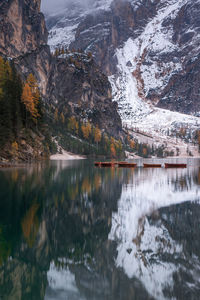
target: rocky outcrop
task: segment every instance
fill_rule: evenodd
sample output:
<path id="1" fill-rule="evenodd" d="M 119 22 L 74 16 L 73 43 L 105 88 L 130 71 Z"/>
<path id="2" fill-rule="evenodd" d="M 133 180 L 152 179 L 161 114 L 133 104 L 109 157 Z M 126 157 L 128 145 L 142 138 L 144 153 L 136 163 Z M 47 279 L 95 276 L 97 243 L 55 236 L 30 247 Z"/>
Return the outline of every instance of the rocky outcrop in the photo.
<path id="1" fill-rule="evenodd" d="M 161 93 L 159 98 L 160 98 L 158 105 L 165 108 L 186 113 L 195 114 L 200 117 L 200 96 L 199 91 L 200 77 L 199 73 L 200 63 L 199 35 L 200 25 L 199 19 L 200 1 L 187 1 L 189 2 L 181 7 L 176 17 L 172 22 L 173 30 L 173 42 L 178 46 L 179 51 L 173 55 L 182 63 L 182 70 L 174 75 L 172 75 L 167 85 Z"/>
<path id="2" fill-rule="evenodd" d="M 200 66 L 200 56 L 193 61 L 187 62 L 184 68 L 183 72 L 172 76 L 170 79 L 168 84 L 161 94 L 160 100 L 158 104 L 159 107 L 181 112 L 186 114 L 188 113 L 200 116 L 200 107 L 199 90 L 200 76 L 199 72 Z"/>
<path id="3" fill-rule="evenodd" d="M 8 1 L 2 1 L 0 4 L 0 12 L 1 17 L 0 24 L 0 53 L 10 57 L 18 57 L 36 50 L 42 46 L 47 44 L 47 40 L 48 34 L 45 24 L 44 16 L 40 12 L 40 8 L 41 0 L 10 0 Z"/>
<path id="4" fill-rule="evenodd" d="M 11 0 L 7 1 L 3 1 L 0 5 L 0 54 L 15 61 L 18 70 L 24 79 L 28 74 L 33 73 L 38 81 L 43 95 L 45 96 L 48 77 L 48 73 L 50 69 L 51 56 L 47 42 L 48 35 L 43 14 L 40 11 L 41 0 Z"/>
<path id="5" fill-rule="evenodd" d="M 110 84 L 107 77 L 100 70 L 92 58 L 85 54 L 76 53 L 70 54 L 62 58 L 58 58 L 54 61 L 52 70 L 50 74 L 47 94 L 51 96 L 51 101 L 55 104 L 56 102 L 59 110 L 68 112 L 68 115 L 72 115 L 81 121 L 88 119 L 93 124 L 104 130 L 113 136 L 119 136 L 121 129 L 121 121 L 117 111 L 117 103 L 112 102 L 112 92 Z M 59 99 L 58 104 L 56 99 Z"/>

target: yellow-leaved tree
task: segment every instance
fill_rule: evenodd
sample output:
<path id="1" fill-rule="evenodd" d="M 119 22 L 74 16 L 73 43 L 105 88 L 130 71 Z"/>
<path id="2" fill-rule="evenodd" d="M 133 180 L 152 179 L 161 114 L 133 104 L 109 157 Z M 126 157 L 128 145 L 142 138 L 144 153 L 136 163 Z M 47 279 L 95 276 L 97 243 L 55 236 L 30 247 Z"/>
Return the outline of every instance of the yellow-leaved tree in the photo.
<path id="1" fill-rule="evenodd" d="M 143 150 L 143 156 L 145 156 L 146 158 L 147 154 L 147 148 L 145 147 L 144 146 L 142 152 Z"/>
<path id="2" fill-rule="evenodd" d="M 26 112 L 27 110 L 30 114 L 33 120 L 36 122 L 38 117 L 40 116 L 38 110 L 38 106 L 40 98 L 40 95 L 38 85 L 36 80 L 32 73 L 30 74 L 27 79 L 24 85 L 22 95 L 22 101 L 24 104 L 26 108 Z"/>
<path id="3" fill-rule="evenodd" d="M 87 123 L 82 125 L 81 128 L 83 135 L 85 139 L 88 139 L 91 133 L 92 128 L 90 123 L 88 121 Z"/>
<path id="4" fill-rule="evenodd" d="M 112 144 L 110 145 L 111 157 L 114 158 L 116 157 L 116 150 L 114 144 Z"/>
<path id="5" fill-rule="evenodd" d="M 60 116 L 60 118 L 63 125 L 65 122 L 65 118 L 63 112 L 62 112 Z"/>
<path id="6" fill-rule="evenodd" d="M 133 149 L 135 148 L 135 144 L 134 140 L 130 140 L 129 145 L 130 143 L 130 148 Z"/>
<path id="7" fill-rule="evenodd" d="M 102 137 L 101 131 L 98 127 L 98 126 L 94 128 L 94 139 L 97 144 L 98 147 L 98 144 L 101 140 L 101 135 Z"/>
<path id="8" fill-rule="evenodd" d="M 56 108 L 54 112 L 54 122 L 58 122 L 58 109 Z"/>
<path id="9" fill-rule="evenodd" d="M 69 118 L 68 123 L 68 130 L 76 134 L 78 134 L 79 126 L 78 122 L 77 122 L 75 117 L 73 116 Z"/>

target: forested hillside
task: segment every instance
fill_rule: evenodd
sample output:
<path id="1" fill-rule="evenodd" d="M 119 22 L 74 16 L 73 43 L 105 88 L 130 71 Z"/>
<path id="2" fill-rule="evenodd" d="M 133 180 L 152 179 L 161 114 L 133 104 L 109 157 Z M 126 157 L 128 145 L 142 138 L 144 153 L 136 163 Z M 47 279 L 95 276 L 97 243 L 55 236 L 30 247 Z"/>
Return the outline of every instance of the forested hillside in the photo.
<path id="1" fill-rule="evenodd" d="M 41 97 L 37 81 L 33 74 L 29 74 L 26 80 L 23 82 L 19 74 L 18 74 L 12 61 L 10 62 L 0 57 L 0 101 L 1 105 L 0 116 L 0 155 L 6 159 L 21 160 L 28 160 L 45 158 L 59 150 L 58 144 L 64 148 L 72 152 L 81 154 L 90 155 L 103 154 L 109 157 L 123 156 L 123 149 L 121 140 L 118 140 L 99 129 L 98 125 L 95 125 L 88 120 L 82 121 L 61 105 L 60 108 L 49 110 L 44 107 Z M 56 143 L 52 140 L 52 136 L 56 136 Z"/>
<path id="2" fill-rule="evenodd" d="M 1 156 L 7 159 L 20 160 L 28 160 L 48 157 L 49 153 L 53 150 L 51 140 L 47 128 L 45 124 L 44 111 L 37 82 L 33 75 L 31 73 L 25 82 L 23 82 L 19 74 L 18 74 L 12 61 L 8 61 L 0 57 L 0 137 L 0 156 Z"/>

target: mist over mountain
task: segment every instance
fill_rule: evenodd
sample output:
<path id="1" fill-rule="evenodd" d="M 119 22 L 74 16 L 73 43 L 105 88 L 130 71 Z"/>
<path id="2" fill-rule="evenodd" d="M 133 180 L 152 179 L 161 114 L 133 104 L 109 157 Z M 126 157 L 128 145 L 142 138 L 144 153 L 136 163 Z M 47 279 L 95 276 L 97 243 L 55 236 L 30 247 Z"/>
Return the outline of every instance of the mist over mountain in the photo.
<path id="1" fill-rule="evenodd" d="M 71 1 L 73 0 L 56 0 L 58 1 L 52 0 L 42 0 L 41 7 L 42 12 L 46 14 L 53 14 L 57 12 L 61 12 L 64 9 L 73 5 L 77 5 L 81 7 L 85 7 L 86 8 L 90 6 L 94 3 L 94 0 L 77 0 Z"/>
<path id="2" fill-rule="evenodd" d="M 54 12 L 66 7 L 67 2 L 71 2 L 67 0 L 56 0 L 58 1 L 52 0 L 42 0 L 41 4 L 41 8 L 42 12 L 47 13 L 54 13 Z"/>

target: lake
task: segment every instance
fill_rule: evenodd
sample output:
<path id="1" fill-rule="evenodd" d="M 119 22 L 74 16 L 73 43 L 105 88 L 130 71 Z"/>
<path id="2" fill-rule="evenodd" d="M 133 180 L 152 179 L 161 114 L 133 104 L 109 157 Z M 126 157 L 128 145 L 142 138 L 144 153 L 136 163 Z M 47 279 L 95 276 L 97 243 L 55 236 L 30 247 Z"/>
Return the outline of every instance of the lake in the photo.
<path id="1" fill-rule="evenodd" d="M 188 167 L 184 169 L 145 169 L 141 167 L 145 160 L 137 160 L 139 167 L 135 169 L 111 168 L 95 168 L 92 161 L 55 161 L 29 165 L 22 168 L 5 169 L 0 171 L 0 299 L 23 299 L 51 300 L 55 299 L 84 300 L 110 300 L 187 299 L 200 299 L 200 159 L 186 159 Z M 149 160 L 156 163 L 160 160 Z"/>

